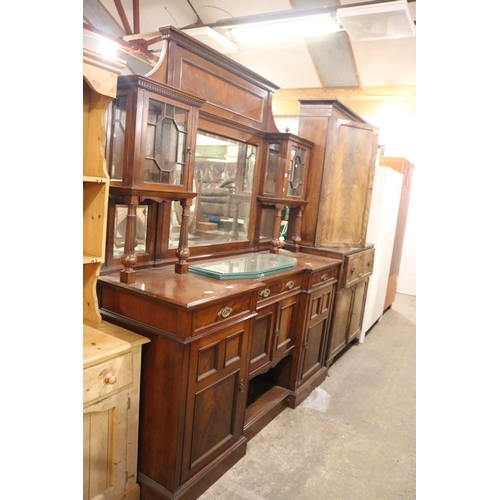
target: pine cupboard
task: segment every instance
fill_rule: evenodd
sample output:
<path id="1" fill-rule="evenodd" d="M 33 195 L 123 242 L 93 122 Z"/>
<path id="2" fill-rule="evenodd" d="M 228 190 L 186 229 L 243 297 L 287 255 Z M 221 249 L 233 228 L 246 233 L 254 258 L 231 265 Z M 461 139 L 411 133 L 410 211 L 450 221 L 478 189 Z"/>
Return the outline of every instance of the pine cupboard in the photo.
<path id="1" fill-rule="evenodd" d="M 123 61 L 106 58 L 91 48 L 84 47 L 83 56 L 83 299 L 83 500 L 139 500 L 140 488 L 137 482 L 137 455 L 141 352 L 141 347 L 147 339 L 103 320 L 99 310 L 96 289 L 98 277 L 104 261 L 109 187 L 109 177 L 104 155 L 105 111 L 116 94 L 117 76 L 124 66 Z"/>

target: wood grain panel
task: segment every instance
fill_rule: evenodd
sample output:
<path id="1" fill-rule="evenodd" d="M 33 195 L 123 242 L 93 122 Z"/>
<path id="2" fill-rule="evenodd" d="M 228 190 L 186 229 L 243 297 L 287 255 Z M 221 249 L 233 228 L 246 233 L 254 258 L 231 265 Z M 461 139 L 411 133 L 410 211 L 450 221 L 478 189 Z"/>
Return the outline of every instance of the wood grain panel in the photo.
<path id="1" fill-rule="evenodd" d="M 212 375 L 217 371 L 218 361 L 218 356 L 220 349 L 220 341 L 213 344 L 200 349 L 198 356 L 198 373 L 197 380 L 199 381 L 208 376 Z"/>
<path id="2" fill-rule="evenodd" d="M 352 296 L 352 290 L 341 289 L 336 295 L 334 315 L 331 327 L 330 336 L 328 342 L 326 358 L 329 363 L 333 357 L 345 347 L 347 342 L 347 330 L 349 322 Z"/>
<path id="3" fill-rule="evenodd" d="M 326 319 L 315 324 L 308 329 L 306 337 L 307 346 L 304 350 L 304 359 L 301 374 L 301 381 L 309 377 L 322 363 L 321 354 L 322 350 L 321 345 L 323 337 L 323 333 L 326 327 Z"/>
<path id="4" fill-rule="evenodd" d="M 238 361 L 242 360 L 242 344 L 243 346 L 242 337 L 242 333 L 241 331 L 227 337 L 226 340 L 225 354 L 224 363 L 224 368 L 225 368 Z"/>
<path id="5" fill-rule="evenodd" d="M 119 498 L 125 492 L 126 451 L 127 435 L 128 390 L 124 390 L 118 393 L 85 408 L 83 417 L 84 431 L 83 437 L 84 461 L 83 467 L 84 473 L 83 496 L 84 500 L 89 500 L 95 498 Z"/>
<path id="6" fill-rule="evenodd" d="M 364 244 L 365 230 L 368 209 L 371 198 L 371 190 L 373 182 L 373 175 L 371 164 L 373 133 L 369 130 L 348 125 L 340 125 L 338 132 L 338 146 L 333 157 L 332 178 L 329 183 L 325 183 L 322 200 L 323 210 L 319 210 L 316 240 L 316 244 L 330 246 L 340 246 L 358 244 L 361 248 Z"/>
<path id="7" fill-rule="evenodd" d="M 195 467 L 198 462 L 208 455 L 213 453 L 234 436 L 234 412 L 238 381 L 238 372 L 218 381 L 195 395 L 194 421 L 190 463 L 190 468 Z"/>
<path id="8" fill-rule="evenodd" d="M 187 60 L 182 60 L 182 72 L 181 89 L 186 92 L 199 95 L 202 88 L 202 97 L 210 104 L 224 111 L 234 113 L 244 118 L 252 120 L 258 123 L 262 123 L 264 119 L 264 114 L 265 96 L 256 94 L 248 89 L 224 78 L 217 74 L 211 72 L 207 69 L 196 65 Z M 199 82 L 203 82 L 202 86 Z"/>
<path id="9" fill-rule="evenodd" d="M 251 342 L 250 347 L 251 351 L 250 358 L 250 374 L 263 366 L 271 360 L 271 338 L 273 330 L 273 317 L 274 319 L 276 305 L 274 304 L 262 309 L 255 321 L 251 336 Z"/>
<path id="10" fill-rule="evenodd" d="M 298 309 L 298 296 L 296 295 L 287 299 L 283 300 L 280 307 L 279 334 L 276 347 L 276 353 L 275 358 L 282 354 L 294 343 Z"/>

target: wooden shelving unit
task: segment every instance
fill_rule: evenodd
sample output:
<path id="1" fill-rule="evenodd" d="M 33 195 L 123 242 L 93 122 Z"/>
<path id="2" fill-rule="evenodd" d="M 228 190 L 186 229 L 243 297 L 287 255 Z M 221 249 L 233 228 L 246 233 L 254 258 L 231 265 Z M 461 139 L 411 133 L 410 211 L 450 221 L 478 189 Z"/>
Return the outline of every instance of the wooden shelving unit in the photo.
<path id="1" fill-rule="evenodd" d="M 83 54 L 83 279 L 83 449 L 83 500 L 115 500 L 119 499 L 139 500 L 140 490 L 137 481 L 137 451 L 140 383 L 141 347 L 148 339 L 102 320 L 98 304 L 96 290 L 97 281 L 105 256 L 105 239 L 108 207 L 109 177 L 104 156 L 105 123 L 104 119 L 107 107 L 116 95 L 117 77 L 124 67 L 124 61 L 105 58 L 91 48 L 84 47 Z"/>

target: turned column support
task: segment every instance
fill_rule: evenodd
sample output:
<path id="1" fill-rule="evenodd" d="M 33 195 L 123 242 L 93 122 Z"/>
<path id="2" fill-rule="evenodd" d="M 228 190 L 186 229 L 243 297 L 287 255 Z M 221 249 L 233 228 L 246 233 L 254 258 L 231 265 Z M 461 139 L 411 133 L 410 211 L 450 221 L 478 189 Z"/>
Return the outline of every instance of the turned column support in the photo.
<path id="1" fill-rule="evenodd" d="M 182 209 L 181 223 L 179 239 L 179 244 L 176 253 L 178 260 L 175 264 L 175 273 L 180 274 L 185 274 L 188 272 L 189 268 L 187 261 L 190 255 L 188 244 L 188 227 L 190 211 L 190 208 L 192 204 L 192 199 L 181 199 L 180 202 Z"/>
<path id="2" fill-rule="evenodd" d="M 128 196 L 124 198 L 127 205 L 127 211 L 126 228 L 124 248 L 124 252 L 121 258 L 121 262 L 125 268 L 120 271 L 120 282 L 127 284 L 134 283 L 136 278 L 134 267 L 137 262 L 137 257 L 135 254 L 135 241 L 136 219 L 136 209 L 139 202 L 138 196 Z"/>
<path id="3" fill-rule="evenodd" d="M 280 235 L 281 221 L 282 213 L 284 208 L 284 204 L 275 204 L 275 218 L 273 228 L 273 236 L 271 242 L 271 248 L 270 252 L 276 254 L 279 252 L 280 247 L 284 246 L 280 240 Z"/>
<path id="4" fill-rule="evenodd" d="M 296 253 L 300 251 L 300 244 L 302 240 L 300 235 L 301 231 L 302 215 L 304 206 L 299 206 L 297 209 L 297 214 L 295 219 L 294 228 L 294 233 L 291 238 L 293 245 L 292 251 Z"/>

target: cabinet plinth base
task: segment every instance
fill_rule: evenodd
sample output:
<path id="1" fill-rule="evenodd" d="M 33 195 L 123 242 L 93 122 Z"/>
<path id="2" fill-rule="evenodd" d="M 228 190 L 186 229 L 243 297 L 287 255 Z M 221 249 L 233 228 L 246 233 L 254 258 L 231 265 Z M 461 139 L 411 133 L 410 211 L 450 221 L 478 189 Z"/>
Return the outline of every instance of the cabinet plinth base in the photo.
<path id="1" fill-rule="evenodd" d="M 243 437 L 238 440 L 236 444 L 211 463 L 174 492 L 170 491 L 143 474 L 139 472 L 138 476 L 138 480 L 141 490 L 141 500 L 195 500 L 219 479 L 246 454 L 247 438 Z"/>
<path id="2" fill-rule="evenodd" d="M 320 385 L 326 378 L 328 374 L 328 370 L 324 365 L 302 385 L 293 393 L 289 396 L 288 406 L 293 409 L 300 405 L 310 394 L 314 389 Z"/>

